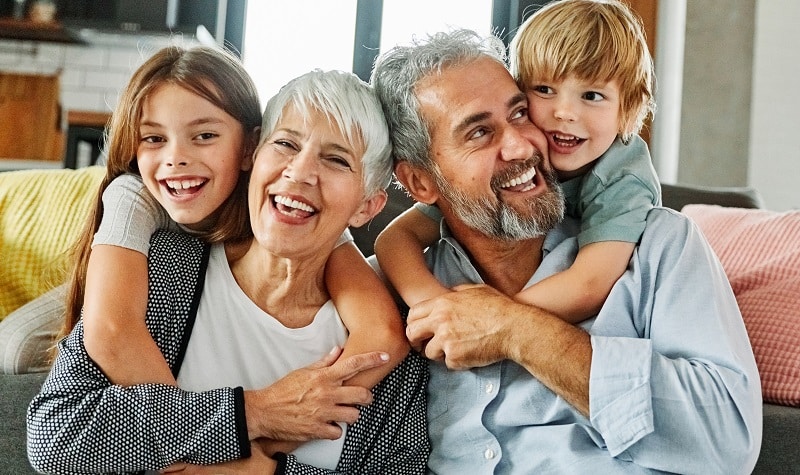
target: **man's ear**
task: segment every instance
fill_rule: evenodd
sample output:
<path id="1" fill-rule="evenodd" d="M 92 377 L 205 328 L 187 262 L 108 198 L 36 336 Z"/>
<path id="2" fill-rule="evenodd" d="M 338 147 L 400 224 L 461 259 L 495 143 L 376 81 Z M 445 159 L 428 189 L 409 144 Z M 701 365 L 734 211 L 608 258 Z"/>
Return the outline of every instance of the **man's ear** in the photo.
<path id="1" fill-rule="evenodd" d="M 385 190 L 380 190 L 374 194 L 364 202 L 356 213 L 352 216 L 348 222 L 349 225 L 355 227 L 359 227 L 368 222 L 383 209 L 387 201 L 387 194 Z"/>
<path id="2" fill-rule="evenodd" d="M 438 188 L 435 183 L 429 172 L 404 161 L 399 161 L 395 167 L 395 176 L 400 181 L 411 196 L 417 201 L 422 203 L 431 204 L 435 203 L 438 198 Z"/>

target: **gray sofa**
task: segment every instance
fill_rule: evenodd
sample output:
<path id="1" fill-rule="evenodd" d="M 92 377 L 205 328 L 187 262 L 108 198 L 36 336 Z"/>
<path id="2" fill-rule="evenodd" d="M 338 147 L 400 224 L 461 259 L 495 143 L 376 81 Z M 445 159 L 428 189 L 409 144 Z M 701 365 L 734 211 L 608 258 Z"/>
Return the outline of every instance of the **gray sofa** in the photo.
<path id="1" fill-rule="evenodd" d="M 26 374 L 0 374 L 0 453 L 2 457 L 0 464 L 0 473 L 18 474 L 33 473 L 27 461 L 25 434 L 25 416 L 27 405 L 42 384 L 46 373 Z M 754 473 L 761 474 L 779 474 L 800 473 L 800 445 L 796 438 L 800 431 L 800 408 L 764 404 L 764 434 L 760 457 Z M 687 203 L 702 203 L 749 208 L 757 208 L 763 206 L 755 190 L 743 188 L 705 188 L 662 185 L 664 205 L 679 210 Z M 390 202 L 385 211 L 369 225 L 357 230 L 354 234 L 357 243 L 366 254 L 370 254 L 375 235 L 394 217 L 409 206 L 410 200 L 399 191 L 392 188 L 390 192 Z"/>

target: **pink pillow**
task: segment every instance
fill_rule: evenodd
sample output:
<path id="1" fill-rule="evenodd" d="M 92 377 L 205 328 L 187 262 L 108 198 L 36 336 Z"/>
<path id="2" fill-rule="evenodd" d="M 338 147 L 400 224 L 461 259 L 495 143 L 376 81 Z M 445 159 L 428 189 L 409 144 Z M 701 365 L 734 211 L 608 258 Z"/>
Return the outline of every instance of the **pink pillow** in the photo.
<path id="1" fill-rule="evenodd" d="M 729 279 L 746 325 L 760 373 L 764 402 L 800 407 L 800 211 L 778 212 L 756 209 L 727 208 L 710 205 L 687 205 L 681 211 L 697 223 L 718 256 Z"/>

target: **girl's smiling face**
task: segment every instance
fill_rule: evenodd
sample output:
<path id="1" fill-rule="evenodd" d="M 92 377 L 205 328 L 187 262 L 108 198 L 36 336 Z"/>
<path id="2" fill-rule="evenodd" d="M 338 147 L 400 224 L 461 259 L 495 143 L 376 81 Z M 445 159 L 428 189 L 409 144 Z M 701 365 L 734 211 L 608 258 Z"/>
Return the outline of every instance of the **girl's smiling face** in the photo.
<path id="1" fill-rule="evenodd" d="M 204 98 L 178 85 L 166 83 L 156 88 L 144 101 L 139 128 L 139 141 L 136 154 L 138 167 L 146 187 L 175 221 L 194 229 L 203 229 L 208 221 L 231 194 L 235 188 L 242 171 L 249 169 L 249 160 L 245 159 L 245 134 L 240 122 Z"/>

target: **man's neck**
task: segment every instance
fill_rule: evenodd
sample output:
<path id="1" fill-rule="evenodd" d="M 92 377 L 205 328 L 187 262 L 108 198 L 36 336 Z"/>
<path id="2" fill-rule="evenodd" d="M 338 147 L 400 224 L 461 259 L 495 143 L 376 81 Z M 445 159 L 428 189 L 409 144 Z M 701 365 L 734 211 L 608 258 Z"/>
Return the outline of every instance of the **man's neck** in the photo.
<path id="1" fill-rule="evenodd" d="M 524 288 L 542 261 L 542 251 L 544 236 L 532 239 L 512 241 L 487 236 L 470 228 L 459 222 L 454 226 L 450 223 L 457 220 L 448 220 L 448 226 L 453 236 L 468 254 L 473 264 L 486 284 L 507 295 L 513 296 Z"/>

